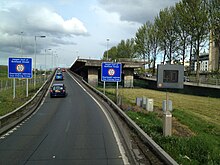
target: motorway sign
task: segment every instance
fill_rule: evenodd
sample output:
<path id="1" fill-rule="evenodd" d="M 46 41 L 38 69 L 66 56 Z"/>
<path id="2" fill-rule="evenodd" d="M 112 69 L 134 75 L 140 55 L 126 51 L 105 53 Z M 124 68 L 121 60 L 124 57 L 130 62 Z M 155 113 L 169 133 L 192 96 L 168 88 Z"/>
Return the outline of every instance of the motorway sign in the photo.
<path id="1" fill-rule="evenodd" d="M 32 78 L 32 58 L 9 58 L 8 61 L 8 78 Z"/>
<path id="2" fill-rule="evenodd" d="M 102 74 L 101 75 L 101 79 L 102 81 L 111 82 L 119 82 L 121 81 L 122 65 L 121 63 L 117 63 L 103 62 L 102 65 L 101 70 Z"/>

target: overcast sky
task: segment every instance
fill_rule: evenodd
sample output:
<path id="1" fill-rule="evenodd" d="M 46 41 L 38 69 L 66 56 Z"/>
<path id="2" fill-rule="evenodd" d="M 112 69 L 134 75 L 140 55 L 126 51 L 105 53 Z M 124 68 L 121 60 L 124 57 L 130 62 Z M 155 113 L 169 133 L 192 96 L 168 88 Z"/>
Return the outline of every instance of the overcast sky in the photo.
<path id="1" fill-rule="evenodd" d="M 116 45 L 123 39 L 129 39 L 135 36 L 136 31 L 141 25 L 147 21 L 153 21 L 160 10 L 173 5 L 181 0 L 36 0 L 0 0 L 0 64 L 7 64 L 7 59 L 10 57 L 31 57 L 34 61 L 35 40 L 35 36 L 45 35 L 45 38 L 36 37 L 37 63 L 38 69 L 40 66 L 43 70 L 45 66 L 45 54 L 46 58 L 47 68 L 50 68 L 52 64 L 52 51 L 54 55 L 54 64 L 64 67 L 69 67 L 76 59 L 78 55 L 81 58 L 101 59 L 104 52 L 107 48 L 107 39 L 109 39 L 108 44 L 108 48 Z"/>

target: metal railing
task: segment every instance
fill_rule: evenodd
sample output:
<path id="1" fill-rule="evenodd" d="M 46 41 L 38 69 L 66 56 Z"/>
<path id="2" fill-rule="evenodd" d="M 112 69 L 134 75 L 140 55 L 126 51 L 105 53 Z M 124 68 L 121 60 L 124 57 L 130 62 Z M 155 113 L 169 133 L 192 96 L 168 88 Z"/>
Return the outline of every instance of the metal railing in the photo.
<path id="1" fill-rule="evenodd" d="M 11 79 L 9 79 L 3 78 L 5 79 L 0 79 L 0 91 L 9 89 L 13 87 L 13 81 L 15 80 Z M 15 79 L 16 83 L 16 86 L 19 87 L 26 86 L 26 79 Z M 47 77 L 48 78 L 42 77 L 37 77 L 36 82 L 36 83 L 43 84 L 46 78 L 47 79 L 49 78 Z M 34 79 L 28 79 L 28 83 L 29 85 L 33 85 L 34 83 Z"/>
<path id="2" fill-rule="evenodd" d="M 213 85 L 220 86 L 220 79 L 216 78 L 199 78 L 199 81 L 196 81 L 198 80 L 194 77 L 190 77 L 189 80 L 189 82 L 203 84 Z"/>

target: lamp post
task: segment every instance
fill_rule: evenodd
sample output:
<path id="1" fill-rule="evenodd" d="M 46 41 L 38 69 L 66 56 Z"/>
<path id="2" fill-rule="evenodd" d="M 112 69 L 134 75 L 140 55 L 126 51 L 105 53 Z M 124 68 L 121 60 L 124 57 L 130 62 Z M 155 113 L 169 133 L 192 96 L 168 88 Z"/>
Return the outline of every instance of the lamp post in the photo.
<path id="1" fill-rule="evenodd" d="M 54 55 L 56 52 L 57 51 L 52 51 L 52 73 L 54 69 L 54 62 L 55 64 L 54 59 Z"/>
<path id="2" fill-rule="evenodd" d="M 23 32 L 21 32 L 21 58 L 23 55 Z"/>
<path id="3" fill-rule="evenodd" d="M 58 53 L 54 54 L 55 60 L 54 58 L 55 68 L 58 68 L 58 54 L 56 54 Z"/>
<path id="4" fill-rule="evenodd" d="M 106 39 L 107 43 L 107 62 L 108 60 L 108 46 L 109 38 Z"/>
<path id="5" fill-rule="evenodd" d="M 34 89 L 36 86 L 36 54 L 37 46 L 37 42 L 36 41 L 37 37 L 41 38 L 45 38 L 47 36 L 42 36 L 44 35 L 40 36 L 35 36 L 35 50 L 34 48 L 35 52 L 34 50 L 35 56 L 35 60 L 34 73 Z"/>
<path id="6" fill-rule="evenodd" d="M 51 51 L 51 54 L 47 54 L 52 56 L 52 48 L 51 50 L 50 48 L 46 50 Z M 52 63 L 53 57 L 51 60 L 51 68 L 52 68 Z M 51 69 L 51 70 L 52 70 L 52 69 Z"/>
<path id="7" fill-rule="evenodd" d="M 46 53 L 47 53 L 45 48 L 45 76 L 44 74 L 45 78 L 45 82 L 46 80 L 47 75 L 46 72 Z"/>
<path id="8" fill-rule="evenodd" d="M 21 35 L 21 58 L 23 58 L 23 36 L 24 32 L 22 30 Z M 26 80 L 26 96 L 27 98 L 29 94 L 28 91 L 28 77 Z"/>

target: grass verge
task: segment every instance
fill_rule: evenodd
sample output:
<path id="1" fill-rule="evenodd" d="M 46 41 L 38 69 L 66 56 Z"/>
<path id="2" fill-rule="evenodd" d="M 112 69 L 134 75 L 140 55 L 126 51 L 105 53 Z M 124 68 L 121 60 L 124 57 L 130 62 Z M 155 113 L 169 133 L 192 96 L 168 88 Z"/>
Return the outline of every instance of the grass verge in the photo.
<path id="1" fill-rule="evenodd" d="M 160 91 L 144 89 L 120 89 L 119 92 L 122 98 L 122 107 L 129 117 L 133 120 L 158 144 L 168 153 L 180 164 L 187 165 L 198 165 L 203 164 L 212 165 L 216 165 L 220 164 L 220 103 L 220 99 L 203 97 L 195 96 L 173 93 L 169 93 L 170 100 L 172 100 L 174 109 L 172 113 L 173 117 L 173 130 L 172 128 L 173 135 L 170 137 L 163 137 L 162 114 L 162 101 L 165 100 L 166 93 Z M 154 99 L 154 112 L 148 112 L 135 106 L 135 101 L 136 97 L 141 97 L 143 96 Z M 115 89 L 106 89 L 106 95 L 115 101 Z"/>
<path id="2" fill-rule="evenodd" d="M 30 96 L 26 97 L 26 86 L 17 87 L 16 90 L 16 96 L 13 100 L 13 88 L 8 88 L 10 89 L 0 91 L 0 116 L 2 116 L 14 110 L 18 107 L 19 107 L 29 100 L 37 91 L 41 86 L 41 84 L 37 84 L 35 90 L 33 86 L 29 86 L 29 95 Z"/>

